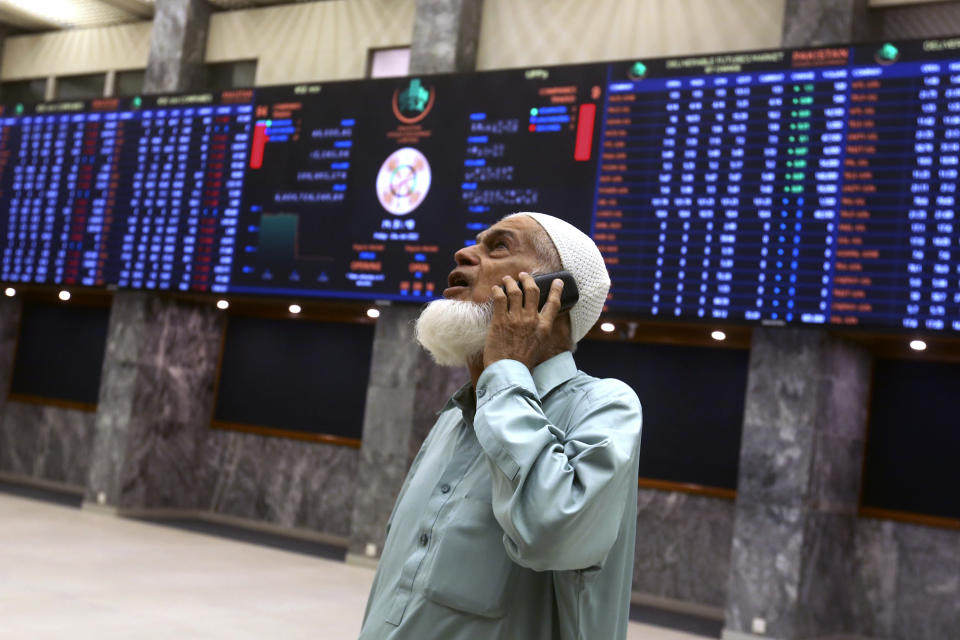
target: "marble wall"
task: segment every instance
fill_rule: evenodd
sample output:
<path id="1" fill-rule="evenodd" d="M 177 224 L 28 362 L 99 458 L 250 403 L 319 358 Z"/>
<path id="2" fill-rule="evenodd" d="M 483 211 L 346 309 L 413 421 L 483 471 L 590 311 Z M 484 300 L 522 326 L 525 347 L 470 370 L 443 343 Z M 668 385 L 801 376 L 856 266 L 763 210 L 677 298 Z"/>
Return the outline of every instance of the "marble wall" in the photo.
<path id="1" fill-rule="evenodd" d="M 200 488 L 197 506 L 204 511 L 269 523 L 280 527 L 309 530 L 337 538 L 344 544 L 349 533 L 357 480 L 359 450 L 349 447 L 212 429 L 207 434 L 202 457 Z"/>
<path id="2" fill-rule="evenodd" d="M 41 481 L 49 481 L 82 489 L 85 485 L 88 472 L 95 425 L 95 413 L 53 406 L 13 401 L 7 401 L 0 414 L 0 472 Z"/>
<path id="3" fill-rule="evenodd" d="M 883 39 L 903 39 L 945 37 L 950 37 L 960 33 L 960 5 L 956 2 L 936 2 L 908 4 L 901 6 L 886 6 L 874 10 L 881 16 Z"/>
<path id="4" fill-rule="evenodd" d="M 943 640 L 960 638 L 960 531 L 863 517 L 857 524 L 855 540 L 855 568 L 851 589 L 854 620 L 852 630 L 865 637 L 904 640 Z"/>
<path id="5" fill-rule="evenodd" d="M 731 544 L 733 536 L 734 502 L 726 499 L 641 488 L 638 493 L 637 539 L 634 566 L 633 589 L 640 593 L 722 609 L 726 600 Z"/>

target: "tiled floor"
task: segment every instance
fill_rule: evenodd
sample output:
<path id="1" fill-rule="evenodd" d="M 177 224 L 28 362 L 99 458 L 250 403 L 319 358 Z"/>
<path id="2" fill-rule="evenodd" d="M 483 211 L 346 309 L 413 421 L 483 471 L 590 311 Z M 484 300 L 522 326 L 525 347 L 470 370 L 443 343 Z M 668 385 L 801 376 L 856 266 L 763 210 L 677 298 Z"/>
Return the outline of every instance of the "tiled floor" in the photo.
<path id="1" fill-rule="evenodd" d="M 356 638 L 373 571 L 330 560 L 159 525 L 91 513 L 0 492 L 0 638 L 21 640 L 62 639 L 228 639 L 261 638 L 339 640 Z M 639 640 L 702 640 L 703 637 L 632 622 L 628 638 Z"/>

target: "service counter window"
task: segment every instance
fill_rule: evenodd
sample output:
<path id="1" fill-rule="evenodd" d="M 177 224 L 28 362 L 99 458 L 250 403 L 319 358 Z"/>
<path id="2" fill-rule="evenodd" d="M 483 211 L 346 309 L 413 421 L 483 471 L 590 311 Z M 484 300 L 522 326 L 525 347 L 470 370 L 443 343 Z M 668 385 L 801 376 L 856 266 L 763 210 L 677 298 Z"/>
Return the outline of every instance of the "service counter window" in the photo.
<path id="1" fill-rule="evenodd" d="M 229 318 L 222 352 L 213 427 L 359 447 L 361 438 L 374 331 L 373 325 L 238 316 Z"/>
<path id="2" fill-rule="evenodd" d="M 56 77 L 56 100 L 80 100 L 100 98 L 104 96 L 106 74 L 102 73 L 81 75 L 61 76 Z"/>
<path id="3" fill-rule="evenodd" d="M 115 74 L 113 95 L 120 97 L 136 96 L 142 94 L 145 80 L 145 69 L 118 71 Z"/>
<path id="4" fill-rule="evenodd" d="M 47 80 L 46 78 L 35 78 L 33 79 L 17 80 L 0 83 L 0 99 L 4 104 L 31 103 L 43 102 L 45 99 Z"/>
<path id="5" fill-rule="evenodd" d="M 23 306 L 9 396 L 11 400 L 59 405 L 86 410 L 96 410 L 110 314 L 110 307 L 91 307 L 68 304 L 48 304 L 25 302 Z"/>
<path id="6" fill-rule="evenodd" d="M 402 77 L 408 75 L 411 49 L 408 45 L 400 47 L 374 48 L 369 50 L 366 77 L 373 78 Z"/>
<path id="7" fill-rule="evenodd" d="M 937 524 L 960 528 L 960 500 L 957 496 L 960 478 L 960 413 L 957 409 L 960 389 L 960 363 L 877 359 L 874 366 L 862 489 L 861 514 Z"/>
<path id="8" fill-rule="evenodd" d="M 593 376 L 618 378 L 631 386 L 639 397 L 643 410 L 640 462 L 641 485 L 677 490 L 696 489 L 695 492 L 732 498 L 736 489 L 749 353 L 746 349 L 717 348 L 593 340 L 580 341 L 574 357 L 579 369 Z"/>
<path id="9" fill-rule="evenodd" d="M 239 88 L 253 87 L 255 83 L 257 60 L 247 60 L 207 64 L 207 82 L 209 90 L 218 91 Z"/>

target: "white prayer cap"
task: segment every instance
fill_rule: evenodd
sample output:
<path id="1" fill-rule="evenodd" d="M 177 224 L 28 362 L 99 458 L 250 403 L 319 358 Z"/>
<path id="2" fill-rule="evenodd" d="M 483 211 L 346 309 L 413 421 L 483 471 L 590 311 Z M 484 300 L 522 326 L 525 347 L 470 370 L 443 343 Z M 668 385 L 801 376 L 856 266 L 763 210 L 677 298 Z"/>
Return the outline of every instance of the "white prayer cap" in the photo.
<path id="1" fill-rule="evenodd" d="M 575 306 L 570 310 L 571 330 L 574 342 L 579 342 L 593 326 L 601 314 L 610 286 L 610 280 L 602 255 L 593 240 L 587 235 L 569 223 L 556 217 L 536 212 L 519 212 L 506 217 L 525 215 L 536 221 L 546 232 L 558 252 L 563 269 L 571 272 L 579 290 L 579 299 Z"/>

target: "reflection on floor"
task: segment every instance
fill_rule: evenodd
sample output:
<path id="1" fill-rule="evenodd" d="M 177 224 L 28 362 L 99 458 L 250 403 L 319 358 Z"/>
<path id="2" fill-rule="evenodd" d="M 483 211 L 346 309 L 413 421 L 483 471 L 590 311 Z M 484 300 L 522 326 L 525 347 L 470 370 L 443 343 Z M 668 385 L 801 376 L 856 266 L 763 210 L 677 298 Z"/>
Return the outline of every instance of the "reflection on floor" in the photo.
<path id="1" fill-rule="evenodd" d="M 0 639 L 105 639 L 152 638 L 231 639 L 276 637 L 285 639 L 338 640 L 356 638 L 373 571 L 331 559 L 335 552 L 318 544 L 263 539 L 271 534 L 232 533 L 216 525 L 193 521 L 172 526 L 101 515 L 76 509 L 76 500 L 49 501 L 44 493 L 3 484 L 0 488 L 0 634 Z M 686 629 L 682 631 L 632 621 L 628 638 L 639 640 L 695 640 L 718 635 L 714 627 L 637 607 L 633 613 L 644 620 Z"/>

